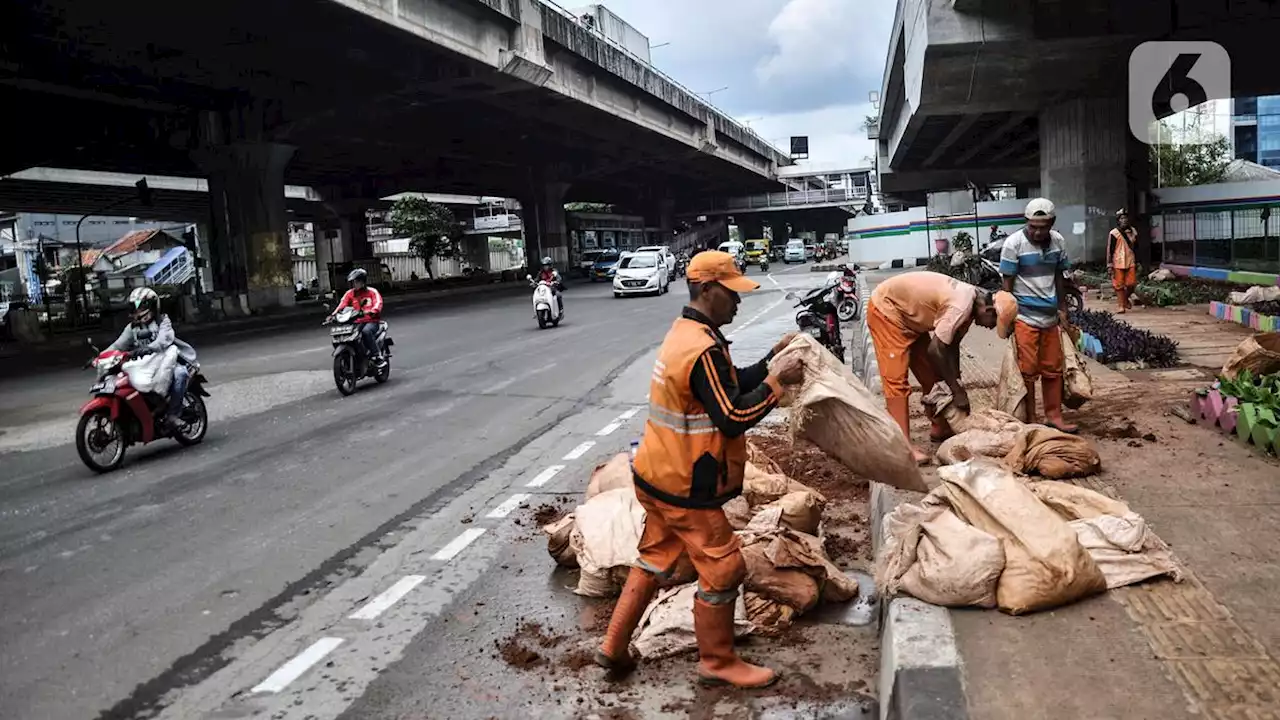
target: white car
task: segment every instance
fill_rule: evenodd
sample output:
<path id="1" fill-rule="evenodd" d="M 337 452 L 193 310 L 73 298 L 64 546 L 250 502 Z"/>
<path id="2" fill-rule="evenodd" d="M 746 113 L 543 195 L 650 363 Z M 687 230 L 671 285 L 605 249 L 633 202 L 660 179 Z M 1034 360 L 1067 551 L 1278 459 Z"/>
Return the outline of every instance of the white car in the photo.
<path id="1" fill-rule="evenodd" d="M 636 252 L 623 257 L 617 265 L 613 283 L 614 297 L 622 297 L 627 295 L 646 294 L 660 295 L 670 291 L 670 281 L 668 271 L 662 256 L 655 252 Z"/>
<path id="2" fill-rule="evenodd" d="M 799 263 L 804 263 L 806 260 L 806 251 L 803 241 L 792 240 L 787 243 L 784 255 L 784 264 Z"/>
<path id="3" fill-rule="evenodd" d="M 668 272 L 668 280 L 673 282 L 675 278 L 676 260 L 669 246 L 663 245 L 661 246 L 649 246 L 641 247 L 636 250 L 637 253 L 644 253 L 649 252 L 658 254 L 662 257 Z"/>

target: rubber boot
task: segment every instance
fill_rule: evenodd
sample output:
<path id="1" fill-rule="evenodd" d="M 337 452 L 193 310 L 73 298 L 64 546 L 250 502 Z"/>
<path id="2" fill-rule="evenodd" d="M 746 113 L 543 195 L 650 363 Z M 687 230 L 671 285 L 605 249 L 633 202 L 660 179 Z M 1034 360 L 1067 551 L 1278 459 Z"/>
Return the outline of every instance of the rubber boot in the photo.
<path id="1" fill-rule="evenodd" d="M 1044 395 L 1046 425 L 1066 433 L 1074 434 L 1078 432 L 1078 426 L 1067 424 L 1061 415 L 1064 383 L 1062 376 L 1055 378 L 1043 377 L 1041 382 Z"/>
<path id="2" fill-rule="evenodd" d="M 658 581 L 652 573 L 633 566 L 616 604 L 603 643 L 594 656 L 595 663 L 614 672 L 624 673 L 635 667 L 635 661 L 629 650 L 630 640 L 643 614 L 658 590 Z"/>
<path id="3" fill-rule="evenodd" d="M 742 689 L 765 688 L 777 681 L 777 674 L 771 669 L 747 663 L 738 657 L 733 649 L 734 633 L 734 602 L 716 605 L 705 602 L 700 598 L 695 598 L 694 611 L 695 634 L 700 657 L 697 672 L 700 682 L 706 685 L 730 685 Z"/>
<path id="4" fill-rule="evenodd" d="M 1026 411 L 1025 423 L 1032 424 L 1036 423 L 1036 379 L 1027 379 L 1024 375 L 1024 385 L 1026 393 L 1024 404 Z"/>
<path id="5" fill-rule="evenodd" d="M 929 456 L 911 443 L 909 404 L 909 397 L 886 397 L 885 401 L 887 410 L 900 427 L 911 449 L 915 461 L 919 464 L 928 464 Z"/>
<path id="6" fill-rule="evenodd" d="M 936 406 L 927 405 L 924 405 L 927 417 L 931 420 L 930 432 L 929 436 L 931 441 L 935 443 L 941 443 L 953 436 L 954 432 L 945 418 L 939 416 L 936 410 Z"/>
<path id="7" fill-rule="evenodd" d="M 1118 314 L 1125 314 L 1129 306 L 1127 297 L 1128 293 L 1127 288 L 1122 288 L 1117 291 Z"/>

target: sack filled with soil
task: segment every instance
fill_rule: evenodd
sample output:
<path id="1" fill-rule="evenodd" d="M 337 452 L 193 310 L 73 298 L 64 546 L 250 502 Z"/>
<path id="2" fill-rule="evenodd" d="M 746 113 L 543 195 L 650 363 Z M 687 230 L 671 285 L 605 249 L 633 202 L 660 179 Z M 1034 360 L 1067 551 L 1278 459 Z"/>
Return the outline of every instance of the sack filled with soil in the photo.
<path id="1" fill-rule="evenodd" d="M 789 388 L 783 399 L 783 405 L 791 408 L 790 427 L 793 437 L 805 436 L 825 453 L 860 475 L 905 490 L 927 492 L 928 488 L 914 460 L 906 438 L 878 400 L 847 367 L 809 335 L 800 334 L 774 358 L 774 363 L 789 355 L 796 355 L 805 367 L 804 382 L 797 388 Z"/>
<path id="2" fill-rule="evenodd" d="M 1097 473 L 1101 467 L 1100 457 L 1089 441 L 1082 437 L 1065 433 L 1047 426 L 1027 425 L 1016 436 L 1013 447 L 1005 457 L 1005 464 L 1018 473 L 1035 474 L 1048 479 L 1062 479 L 1088 476 Z"/>
<path id="3" fill-rule="evenodd" d="M 585 495 L 585 500 L 590 500 L 601 493 L 622 488 L 634 488 L 634 483 L 629 453 L 619 453 L 614 456 L 604 463 L 598 464 L 591 475 Z"/>
<path id="4" fill-rule="evenodd" d="M 1224 378 L 1233 379 L 1243 370 L 1250 370 L 1255 376 L 1269 374 L 1280 370 L 1280 332 L 1257 333 L 1243 341 L 1235 348 L 1232 355 L 1224 365 L 1221 374 Z"/>
<path id="5" fill-rule="evenodd" d="M 887 598 L 903 592 L 931 604 L 949 607 L 972 606 L 990 608 L 997 605 L 997 585 L 1005 563 L 1003 547 L 996 537 L 965 523 L 947 505 L 944 491 L 940 489 L 930 494 L 922 504 L 901 504 L 884 519 L 884 544 L 877 560 L 876 584 Z"/>

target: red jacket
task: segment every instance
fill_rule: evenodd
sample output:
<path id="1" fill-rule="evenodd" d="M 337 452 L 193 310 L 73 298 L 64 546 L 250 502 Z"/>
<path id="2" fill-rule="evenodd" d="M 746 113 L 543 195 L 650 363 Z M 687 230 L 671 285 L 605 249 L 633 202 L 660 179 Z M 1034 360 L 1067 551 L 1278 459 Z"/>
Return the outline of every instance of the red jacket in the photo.
<path id="1" fill-rule="evenodd" d="M 367 287 L 361 290 L 350 289 L 343 296 L 337 308 L 339 310 L 348 307 L 353 307 L 365 313 L 353 322 L 359 324 L 379 321 L 383 303 L 380 293 L 372 287 Z"/>

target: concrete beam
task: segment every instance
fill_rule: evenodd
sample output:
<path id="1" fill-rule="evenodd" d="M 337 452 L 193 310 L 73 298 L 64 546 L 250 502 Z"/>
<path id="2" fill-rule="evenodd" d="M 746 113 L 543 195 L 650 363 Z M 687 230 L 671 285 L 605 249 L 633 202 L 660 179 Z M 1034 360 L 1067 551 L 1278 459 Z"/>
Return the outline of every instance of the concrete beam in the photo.
<path id="1" fill-rule="evenodd" d="M 967 114 L 962 116 L 942 142 L 938 144 L 927 158 L 922 162 L 923 167 L 930 167 L 940 159 L 944 153 L 970 129 L 980 116 L 975 114 Z"/>
<path id="2" fill-rule="evenodd" d="M 975 144 L 958 158 L 955 163 L 958 166 L 962 166 L 993 145 L 1015 128 L 1035 114 L 1030 112 L 1019 112 L 1014 114 L 1007 120 L 980 142 Z"/>
<path id="3" fill-rule="evenodd" d="M 991 157 L 991 163 L 998 163 L 1020 151 L 1032 144 L 1039 141 L 1039 131 L 1025 134 L 1022 138 L 1018 139 L 999 150 L 999 152 Z"/>

